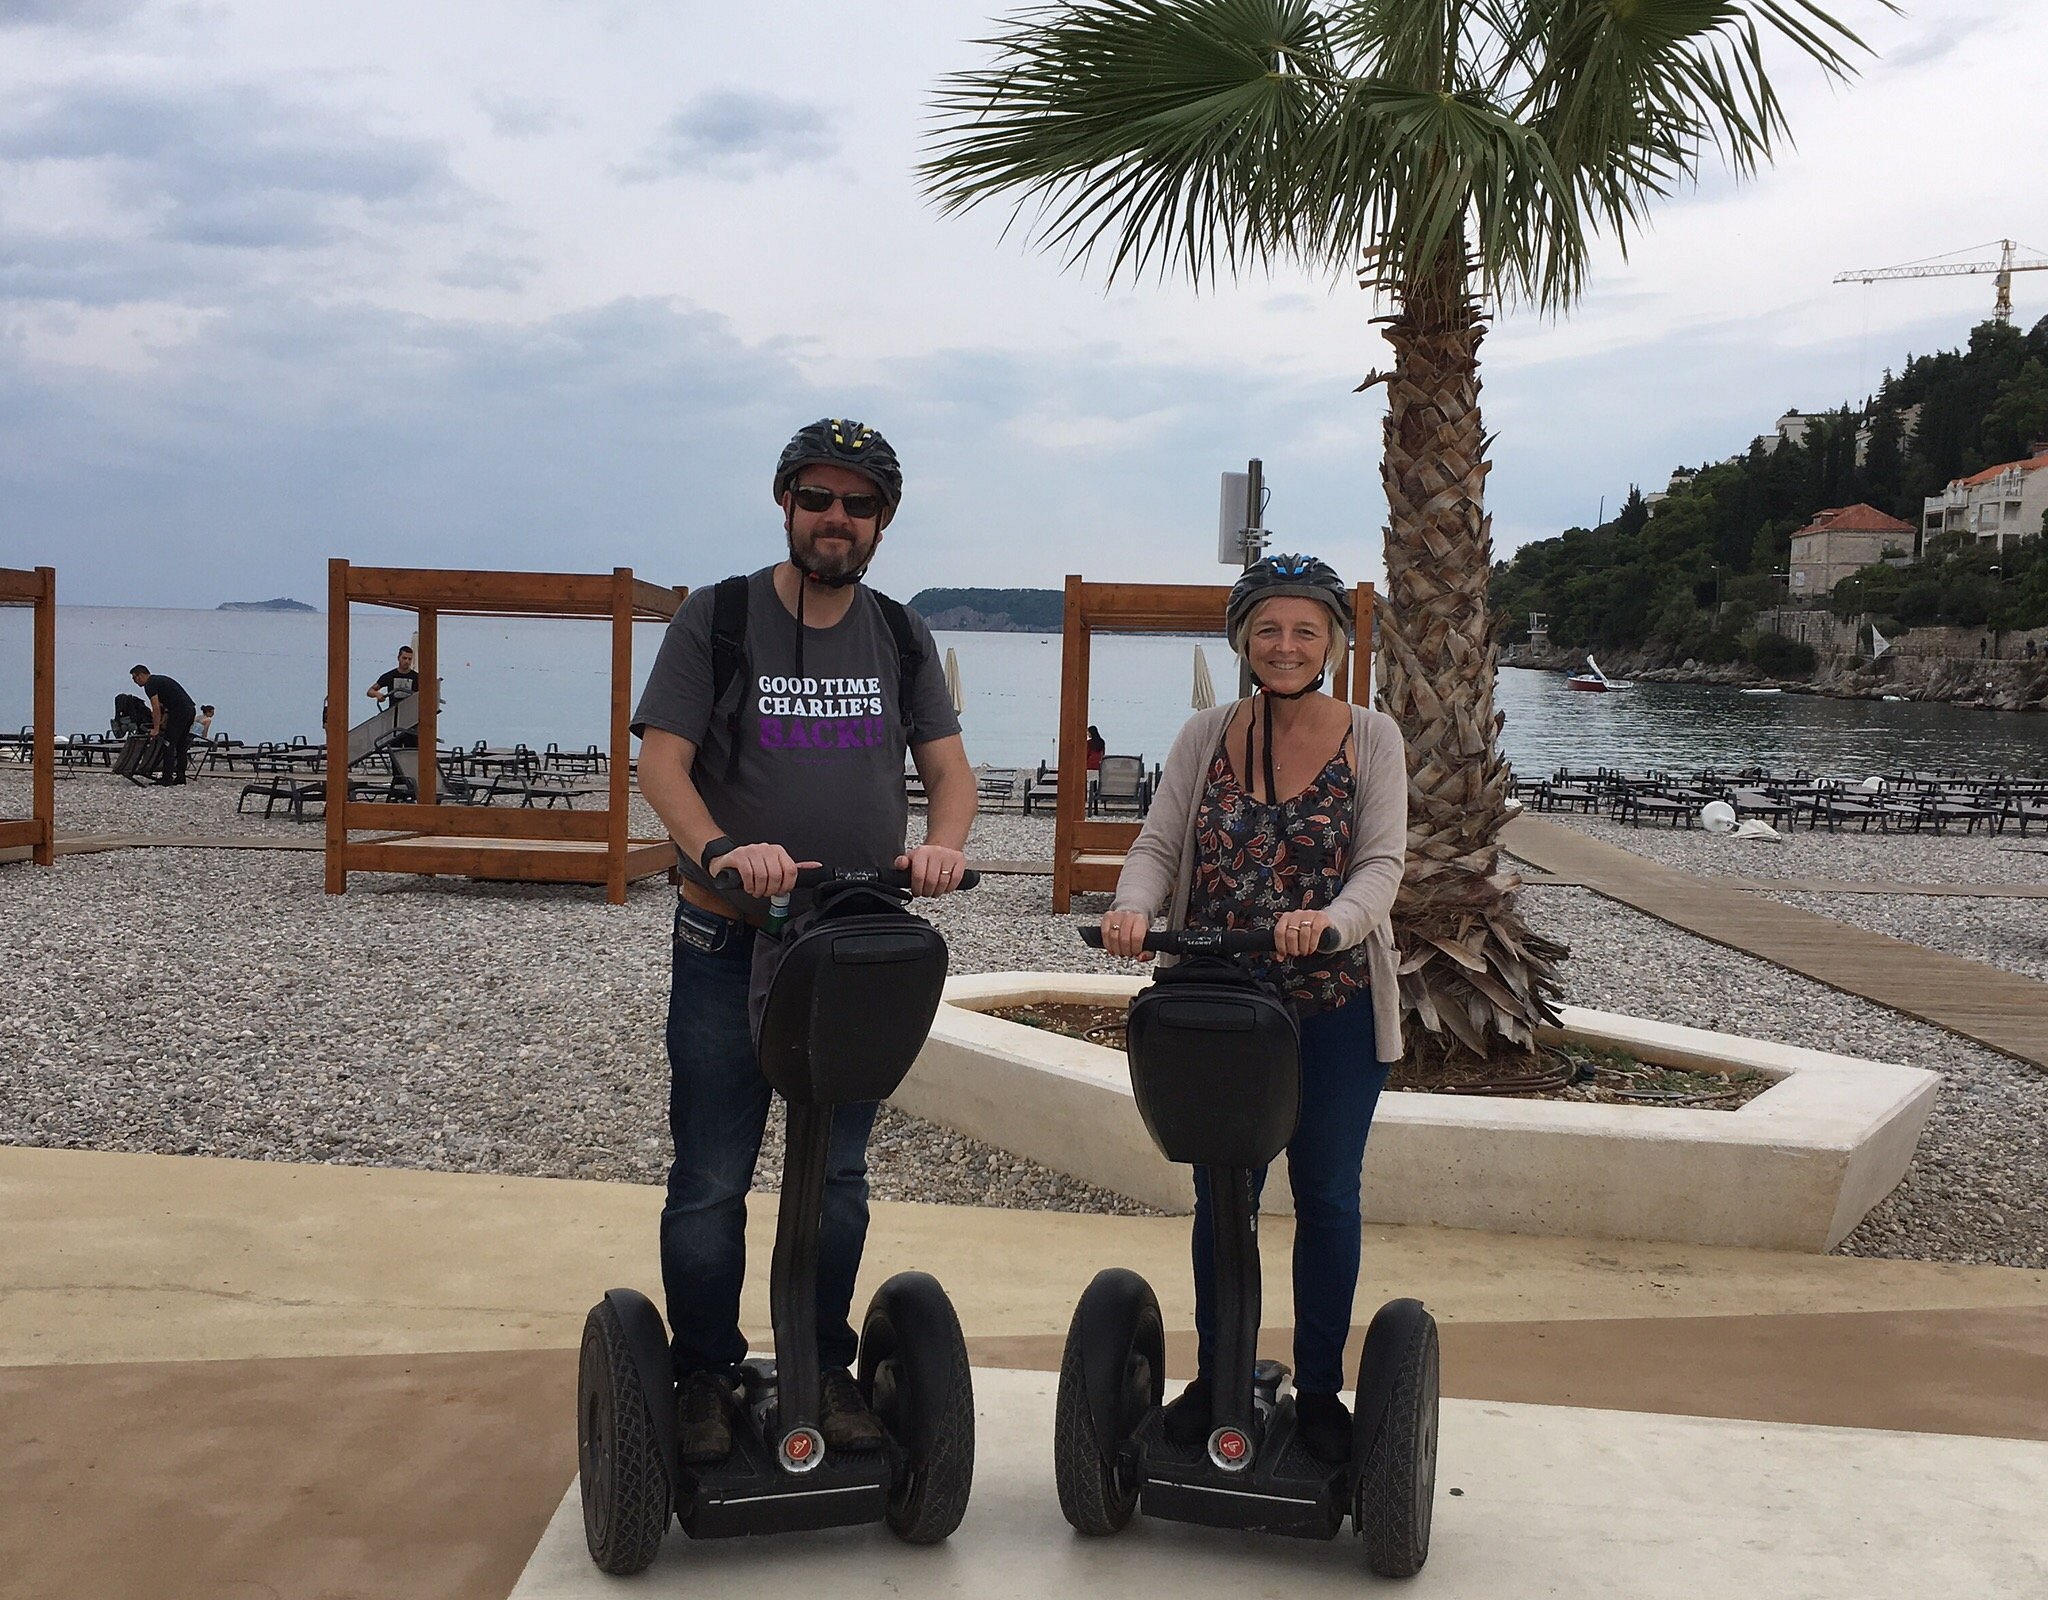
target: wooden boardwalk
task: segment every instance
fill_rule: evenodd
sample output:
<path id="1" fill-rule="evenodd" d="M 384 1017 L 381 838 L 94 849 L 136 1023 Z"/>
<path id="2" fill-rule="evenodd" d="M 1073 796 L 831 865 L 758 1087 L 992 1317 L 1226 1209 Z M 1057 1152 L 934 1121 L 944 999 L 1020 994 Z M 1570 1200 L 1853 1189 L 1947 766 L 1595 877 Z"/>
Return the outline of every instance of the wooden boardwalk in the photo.
<path id="1" fill-rule="evenodd" d="M 1741 886 L 1739 880 L 1703 877 L 1679 871 L 1554 822 L 1526 815 L 1511 820 L 1501 837 L 1506 850 L 1540 870 L 1567 879 L 1683 930 L 1749 954 L 2048 1069 L 2048 985 L 1990 966 L 1887 937 L 1781 904 Z"/>

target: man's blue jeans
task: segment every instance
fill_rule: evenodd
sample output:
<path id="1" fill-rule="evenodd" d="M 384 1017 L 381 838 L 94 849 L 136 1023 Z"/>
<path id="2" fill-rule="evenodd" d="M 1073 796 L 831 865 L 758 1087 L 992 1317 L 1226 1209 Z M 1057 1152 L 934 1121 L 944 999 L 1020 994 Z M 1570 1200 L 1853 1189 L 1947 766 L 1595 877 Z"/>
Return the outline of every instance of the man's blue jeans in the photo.
<path id="1" fill-rule="evenodd" d="M 674 1368 L 679 1379 L 701 1369 L 729 1373 L 745 1356 L 749 1345 L 739 1326 L 740 1291 L 745 1268 L 746 1198 L 762 1141 L 772 1090 L 757 1068 L 748 1025 L 747 998 L 755 931 L 678 904 L 678 928 L 688 917 L 701 940 L 709 927 L 712 949 L 675 937 L 666 1043 L 671 1072 L 670 1121 L 675 1150 L 661 1222 L 661 1258 Z M 851 1366 L 858 1346 L 848 1315 L 867 1225 L 866 1145 L 877 1106 L 866 1103 L 839 1107 L 833 1122 L 818 1249 L 817 1324 L 821 1368 Z"/>
<path id="2" fill-rule="evenodd" d="M 1361 1250 L 1360 1173 L 1369 1127 L 1389 1070 L 1377 1060 L 1371 995 L 1365 992 L 1334 1011 L 1311 1014 L 1301 1021 L 1302 1095 L 1299 1127 L 1287 1150 L 1296 1213 L 1292 1269 L 1295 1314 L 1295 1386 L 1304 1393 L 1334 1394 L 1344 1387 L 1343 1348 L 1349 1332 Z M 1217 1311 L 1214 1260 L 1214 1227 L 1207 1168 L 1195 1168 L 1196 1201 L 1192 1245 L 1200 1375 L 1213 1379 Z M 1254 1203 L 1261 1192 L 1267 1169 L 1259 1168 L 1251 1180 Z"/>

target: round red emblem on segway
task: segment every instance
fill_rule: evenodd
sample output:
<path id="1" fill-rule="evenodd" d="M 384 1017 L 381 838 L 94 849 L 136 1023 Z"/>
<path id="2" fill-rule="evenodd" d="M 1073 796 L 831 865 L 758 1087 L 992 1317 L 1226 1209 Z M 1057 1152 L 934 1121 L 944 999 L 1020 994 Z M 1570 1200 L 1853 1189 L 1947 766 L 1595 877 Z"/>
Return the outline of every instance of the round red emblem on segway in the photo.
<path id="1" fill-rule="evenodd" d="M 1250 1463 L 1251 1448 L 1250 1441 L 1241 1430 L 1231 1427 L 1217 1429 L 1210 1442 L 1209 1453 L 1212 1460 L 1218 1467 L 1228 1471 L 1240 1470 Z"/>
<path id="2" fill-rule="evenodd" d="M 780 1444 L 780 1454 L 784 1468 L 793 1473 L 804 1473 L 818 1466 L 823 1459 L 824 1449 L 822 1437 L 812 1428 L 798 1428 L 787 1435 Z"/>

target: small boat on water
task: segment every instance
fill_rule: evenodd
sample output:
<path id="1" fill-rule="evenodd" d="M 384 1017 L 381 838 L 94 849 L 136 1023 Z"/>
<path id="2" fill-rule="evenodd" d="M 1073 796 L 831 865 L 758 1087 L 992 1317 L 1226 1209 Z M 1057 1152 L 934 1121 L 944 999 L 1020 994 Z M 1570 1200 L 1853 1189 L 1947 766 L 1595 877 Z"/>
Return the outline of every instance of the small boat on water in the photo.
<path id="1" fill-rule="evenodd" d="M 1610 679 L 1590 654 L 1586 658 L 1588 670 L 1570 675 L 1566 680 L 1566 688 L 1578 691 L 1600 693 L 1633 689 L 1635 685 L 1631 682 Z"/>
<path id="2" fill-rule="evenodd" d="M 1739 690 L 1740 694 L 1752 696 L 1773 696 L 1783 694 L 1783 689 L 1776 687 L 1753 687 Z"/>

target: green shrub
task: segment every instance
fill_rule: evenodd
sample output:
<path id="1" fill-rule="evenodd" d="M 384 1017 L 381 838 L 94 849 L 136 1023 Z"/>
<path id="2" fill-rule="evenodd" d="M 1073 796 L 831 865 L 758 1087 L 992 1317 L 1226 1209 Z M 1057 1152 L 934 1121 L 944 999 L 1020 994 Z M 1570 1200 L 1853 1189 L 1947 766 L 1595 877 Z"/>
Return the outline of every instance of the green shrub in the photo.
<path id="1" fill-rule="evenodd" d="M 1754 635 L 1749 648 L 1749 659 L 1758 670 L 1772 676 L 1803 676 L 1813 671 L 1818 660 L 1812 646 L 1769 632 Z"/>

